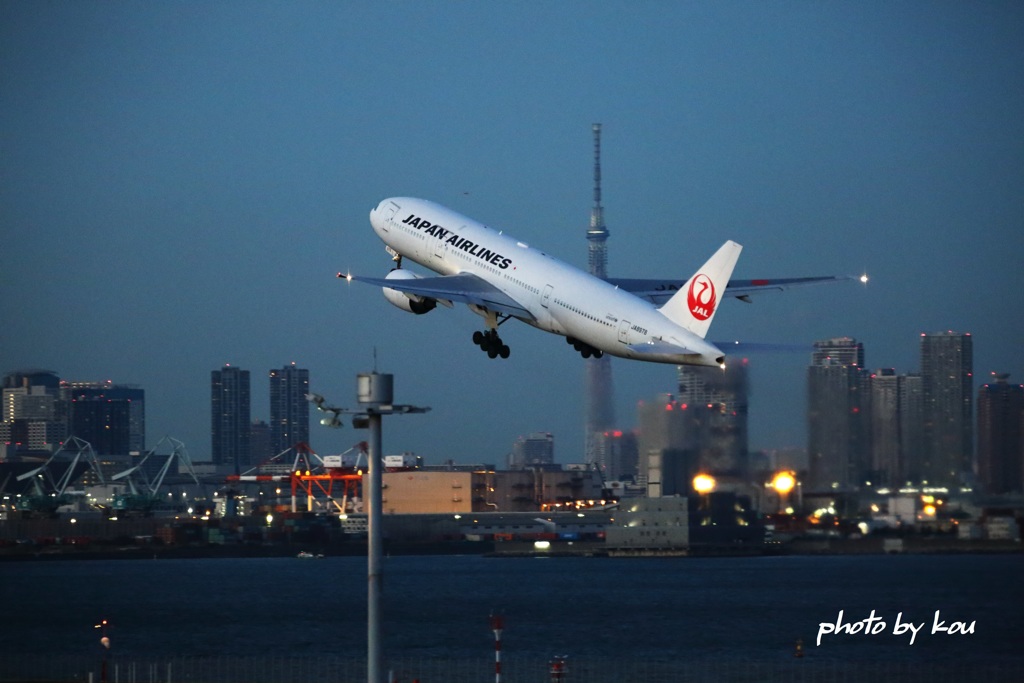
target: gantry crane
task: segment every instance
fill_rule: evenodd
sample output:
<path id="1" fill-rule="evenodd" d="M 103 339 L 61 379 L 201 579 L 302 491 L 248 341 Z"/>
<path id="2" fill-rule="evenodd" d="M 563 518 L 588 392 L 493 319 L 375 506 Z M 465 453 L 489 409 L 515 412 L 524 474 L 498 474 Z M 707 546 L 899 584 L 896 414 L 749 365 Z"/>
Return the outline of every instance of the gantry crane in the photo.
<path id="1" fill-rule="evenodd" d="M 300 443 L 274 456 L 259 466 L 239 475 L 229 475 L 226 479 L 227 483 L 290 482 L 292 495 L 291 506 L 292 512 L 298 512 L 299 491 L 305 492 L 307 511 L 312 512 L 333 505 L 339 514 L 346 514 L 350 505 L 361 499 L 361 479 L 366 466 L 367 443 L 361 442 L 339 455 L 322 458 L 305 443 Z M 287 474 L 280 471 L 284 456 L 290 453 L 295 453 L 290 470 Z"/>
<path id="2" fill-rule="evenodd" d="M 17 481 L 30 481 L 34 493 L 27 498 L 27 506 L 34 510 L 52 513 L 67 502 L 66 489 L 86 469 L 91 467 L 101 483 L 104 483 L 103 474 L 91 443 L 72 435 L 40 466 L 18 476 Z"/>
<path id="3" fill-rule="evenodd" d="M 152 449 L 148 450 L 136 465 L 113 476 L 110 481 L 125 481 L 129 492 L 115 496 L 114 505 L 115 510 L 131 510 L 149 513 L 161 500 L 158 493 L 173 463 L 178 462 L 179 474 L 182 470 L 198 487 L 199 481 L 184 444 L 177 440 L 165 435 Z M 154 477 L 149 474 L 145 465 L 161 446 L 170 443 L 172 450 Z"/>

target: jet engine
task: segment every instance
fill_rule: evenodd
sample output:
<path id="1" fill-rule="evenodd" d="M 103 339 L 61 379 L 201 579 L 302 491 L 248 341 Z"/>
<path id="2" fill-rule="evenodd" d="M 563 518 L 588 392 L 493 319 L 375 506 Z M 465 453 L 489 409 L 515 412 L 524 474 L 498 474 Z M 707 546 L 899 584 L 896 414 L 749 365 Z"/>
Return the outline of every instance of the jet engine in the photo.
<path id="1" fill-rule="evenodd" d="M 384 287 L 382 291 L 385 298 L 393 305 L 405 311 L 419 315 L 424 314 L 434 309 L 437 304 L 437 300 L 420 296 L 390 288 Z M 407 270 L 399 269 L 394 269 L 386 276 L 385 280 L 402 280 L 421 279 L 418 275 Z"/>

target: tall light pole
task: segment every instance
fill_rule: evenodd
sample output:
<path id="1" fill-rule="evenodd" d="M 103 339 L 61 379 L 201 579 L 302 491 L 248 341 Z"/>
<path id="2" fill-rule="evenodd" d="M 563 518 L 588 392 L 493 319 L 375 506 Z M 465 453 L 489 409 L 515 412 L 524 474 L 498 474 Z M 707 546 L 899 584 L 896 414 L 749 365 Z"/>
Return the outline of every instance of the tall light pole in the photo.
<path id="1" fill-rule="evenodd" d="M 380 601 L 383 577 L 382 526 L 382 419 L 384 415 L 428 412 L 430 408 L 393 404 L 393 375 L 374 372 L 357 374 L 357 402 L 361 405 L 357 411 L 323 405 L 325 398 L 316 394 L 307 394 L 307 399 L 314 403 L 327 416 L 320 421 L 323 425 L 337 428 L 342 426 L 340 415 L 353 415 L 353 428 L 370 428 L 368 447 L 368 491 L 364 494 L 368 507 L 368 615 L 367 628 L 368 642 L 367 683 L 384 683 L 384 672 L 381 642 L 381 618 Z"/>

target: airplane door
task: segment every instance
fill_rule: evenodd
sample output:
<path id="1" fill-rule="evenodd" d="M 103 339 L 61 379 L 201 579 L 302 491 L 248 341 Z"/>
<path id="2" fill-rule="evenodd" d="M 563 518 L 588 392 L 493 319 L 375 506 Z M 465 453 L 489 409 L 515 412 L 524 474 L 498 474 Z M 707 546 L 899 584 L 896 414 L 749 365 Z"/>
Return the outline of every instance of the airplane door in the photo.
<path id="1" fill-rule="evenodd" d="M 553 285 L 545 285 L 542 293 L 541 304 L 544 308 L 549 308 L 550 299 L 553 289 Z"/>
<path id="2" fill-rule="evenodd" d="M 631 325 L 629 321 L 625 320 L 621 320 L 619 324 L 618 331 L 618 341 L 624 344 L 628 344 L 628 335 Z"/>
<path id="3" fill-rule="evenodd" d="M 389 202 L 385 208 L 384 206 L 383 214 L 384 220 L 381 228 L 386 232 L 389 231 L 390 224 L 393 220 L 395 215 L 399 208 L 398 205 L 393 202 Z"/>

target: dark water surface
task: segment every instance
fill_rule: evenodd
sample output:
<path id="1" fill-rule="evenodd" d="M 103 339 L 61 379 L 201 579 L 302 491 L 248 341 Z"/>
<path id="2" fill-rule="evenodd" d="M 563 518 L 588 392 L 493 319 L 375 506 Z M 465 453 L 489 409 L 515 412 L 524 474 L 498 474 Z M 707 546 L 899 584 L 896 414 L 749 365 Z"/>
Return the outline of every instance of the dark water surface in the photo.
<path id="1" fill-rule="evenodd" d="M 802 637 L 808 656 L 829 660 L 930 661 L 1020 661 L 1024 654 L 1024 555 L 890 556 L 627 559 L 589 558 L 492 559 L 475 556 L 388 557 L 384 587 L 385 653 L 430 657 L 471 657 L 494 650 L 488 615 L 495 610 L 504 614 L 503 650 L 507 653 L 543 656 L 714 659 L 760 662 L 792 657 L 794 642 Z M 364 558 L 274 559 L 0 562 L 4 614 L 0 655 L 95 652 L 98 620 L 108 619 L 115 652 L 122 656 L 293 655 L 365 655 L 366 645 L 366 563 Z M 829 635 L 816 645 L 820 622 L 835 623 L 841 609 L 846 623 L 866 619 L 874 609 L 878 633 Z M 972 634 L 931 633 L 936 610 L 947 628 L 954 622 L 974 623 Z M 892 634 L 899 613 L 902 621 L 924 625 L 911 646 L 910 633 Z"/>

